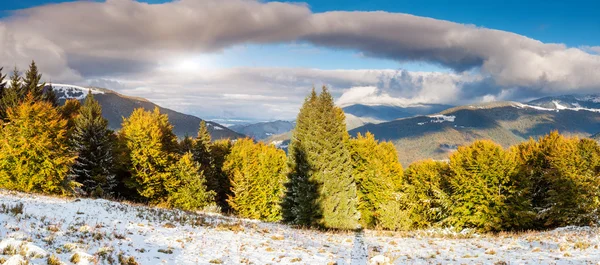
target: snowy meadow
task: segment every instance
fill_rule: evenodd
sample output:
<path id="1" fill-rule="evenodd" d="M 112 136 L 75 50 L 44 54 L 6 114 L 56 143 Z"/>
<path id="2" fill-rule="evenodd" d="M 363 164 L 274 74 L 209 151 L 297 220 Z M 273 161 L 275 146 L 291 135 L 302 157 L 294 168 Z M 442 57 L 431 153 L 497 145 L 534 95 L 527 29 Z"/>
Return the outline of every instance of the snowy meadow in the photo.
<path id="1" fill-rule="evenodd" d="M 450 230 L 434 230 L 406 232 L 365 231 L 361 233 L 341 232 L 329 232 L 292 228 L 286 225 L 242 219 L 207 213 L 189 213 L 177 210 L 168 210 L 105 200 L 81 199 L 70 199 L 26 194 L 9 191 L 0 191 L 0 263 L 5 264 L 146 264 L 596 264 L 600 259 L 598 228 L 584 227 L 568 227 L 543 232 L 479 234 L 468 231 L 457 233 Z"/>

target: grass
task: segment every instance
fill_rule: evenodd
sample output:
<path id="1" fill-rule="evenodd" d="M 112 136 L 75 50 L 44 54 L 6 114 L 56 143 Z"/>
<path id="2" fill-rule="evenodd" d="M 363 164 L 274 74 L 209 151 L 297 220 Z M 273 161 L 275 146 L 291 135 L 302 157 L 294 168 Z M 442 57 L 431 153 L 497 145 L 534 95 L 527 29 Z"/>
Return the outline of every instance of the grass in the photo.
<path id="1" fill-rule="evenodd" d="M 47 265 L 61 265 L 60 259 L 54 255 L 52 255 L 47 258 Z"/>

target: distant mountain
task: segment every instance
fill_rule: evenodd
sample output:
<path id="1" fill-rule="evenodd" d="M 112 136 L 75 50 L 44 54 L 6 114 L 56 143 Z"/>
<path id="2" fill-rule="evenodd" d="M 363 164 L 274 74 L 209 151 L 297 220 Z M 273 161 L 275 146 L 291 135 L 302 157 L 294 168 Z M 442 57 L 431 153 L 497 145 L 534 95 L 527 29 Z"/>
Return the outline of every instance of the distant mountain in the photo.
<path id="1" fill-rule="evenodd" d="M 278 120 L 277 121 L 254 123 L 255 124 L 238 125 L 234 125 L 229 127 L 229 129 L 248 136 L 256 140 L 262 140 L 270 137 L 276 135 L 288 132 L 292 130 L 295 126 L 295 122 Z"/>
<path id="2" fill-rule="evenodd" d="M 438 112 L 453 107 L 449 105 L 435 104 L 422 104 L 406 107 L 387 105 L 372 105 L 354 104 L 352 105 L 342 106 L 346 117 L 346 126 L 348 130 L 350 130 L 369 124 L 376 124 L 401 118 L 412 117 L 420 115 L 426 115 Z M 285 146 L 289 141 L 292 133 L 280 133 L 266 138 L 265 142 L 271 142 Z"/>
<path id="3" fill-rule="evenodd" d="M 595 133 L 600 132 L 600 112 L 590 108 L 594 102 L 595 98 L 589 96 L 589 105 L 583 105 L 584 101 L 574 102 L 572 106 L 566 103 L 570 101 L 562 100 L 553 108 L 547 103 L 557 100 L 548 98 L 532 101 L 529 105 L 516 102 L 498 102 L 457 107 L 446 110 L 434 115 L 420 116 L 376 124 L 369 124 L 350 131 L 353 136 L 359 133 L 372 132 L 378 139 L 392 141 L 397 148 L 400 160 L 405 165 L 417 160 L 426 158 L 447 159 L 449 154 L 459 146 L 468 144 L 477 139 L 490 139 L 506 147 L 524 141 L 530 137 L 538 137 L 555 130 L 564 134 L 588 137 Z"/>
<path id="4" fill-rule="evenodd" d="M 530 105 L 537 106 L 550 109 L 557 109 L 559 110 L 564 109 L 581 110 L 585 110 L 600 111 L 600 95 L 563 95 L 565 96 L 546 97 L 531 101 L 526 104 Z"/>
<path id="5" fill-rule="evenodd" d="M 454 107 L 449 105 L 433 104 L 423 104 L 405 107 L 388 105 L 373 105 L 353 104 L 355 105 L 344 106 L 343 109 L 346 114 L 350 114 L 359 118 L 369 118 L 378 121 L 391 121 L 396 119 L 436 113 L 452 107 Z"/>
<path id="6" fill-rule="evenodd" d="M 147 110 L 152 110 L 156 107 L 159 107 L 160 112 L 168 115 L 170 121 L 173 126 L 174 133 L 179 137 L 190 136 L 196 136 L 202 119 L 194 116 L 185 114 L 161 107 L 143 98 L 133 97 L 123 95 L 108 89 L 96 88 L 87 88 L 71 85 L 51 84 L 61 104 L 63 104 L 68 99 L 73 99 L 84 100 L 90 90 L 103 108 L 103 115 L 108 121 L 110 128 L 114 130 L 120 130 L 123 117 L 129 117 L 135 108 L 143 108 Z M 206 121 L 210 133 L 213 139 L 221 139 L 226 138 L 235 139 L 245 136 L 233 131 L 224 126 L 214 122 Z"/>
<path id="7" fill-rule="evenodd" d="M 590 138 L 595 140 L 600 143 L 600 132 L 598 133 L 597 133 L 591 136 Z"/>

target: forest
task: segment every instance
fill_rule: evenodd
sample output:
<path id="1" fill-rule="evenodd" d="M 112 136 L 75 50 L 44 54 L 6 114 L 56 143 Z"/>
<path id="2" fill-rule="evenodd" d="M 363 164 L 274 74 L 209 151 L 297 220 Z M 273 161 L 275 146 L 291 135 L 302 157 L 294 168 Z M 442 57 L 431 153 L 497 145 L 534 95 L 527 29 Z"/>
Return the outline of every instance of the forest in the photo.
<path id="1" fill-rule="evenodd" d="M 423 160 L 403 167 L 398 160 L 399 151 L 389 142 L 377 140 L 375 135 L 368 133 L 352 138 L 347 132 L 343 110 L 335 105 L 332 95 L 325 86 L 318 94 L 314 89 L 306 98 L 298 114 L 288 153 L 273 146 L 247 138 L 243 139 L 213 141 L 203 121 L 197 136 L 178 139 L 166 114 L 137 108 L 129 117 L 124 117 L 120 131 L 111 131 L 102 115 L 102 109 L 91 92 L 82 103 L 73 99 L 60 106 L 51 88 L 45 84 L 36 65 L 33 61 L 23 76 L 16 68 L 11 74 L 0 74 L 0 188 L 25 192 L 65 196 L 120 199 L 166 208 L 176 208 L 188 211 L 212 211 L 271 222 L 282 222 L 301 227 L 349 230 L 359 229 L 410 230 L 434 227 L 468 228 L 483 232 L 546 229 L 564 226 L 598 224 L 600 215 L 600 147 L 595 140 L 563 136 L 557 132 L 507 148 L 488 140 L 478 140 L 469 145 L 461 146 L 445 161 Z"/>

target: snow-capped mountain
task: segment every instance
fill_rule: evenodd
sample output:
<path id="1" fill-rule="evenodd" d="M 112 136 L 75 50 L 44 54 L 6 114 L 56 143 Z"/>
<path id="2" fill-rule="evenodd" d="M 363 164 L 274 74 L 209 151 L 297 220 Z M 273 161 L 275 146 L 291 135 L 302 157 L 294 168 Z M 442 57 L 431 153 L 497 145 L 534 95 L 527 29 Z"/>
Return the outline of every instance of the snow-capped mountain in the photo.
<path id="1" fill-rule="evenodd" d="M 536 100 L 525 104 L 517 102 L 496 102 L 468 105 L 451 108 L 434 115 L 427 115 L 401 119 L 375 124 L 368 124 L 349 131 L 351 135 L 369 132 L 373 133 L 376 138 L 393 142 L 397 149 L 402 164 L 408 164 L 417 160 L 429 158 L 444 160 L 448 158 L 448 154 L 459 146 L 468 144 L 478 139 L 490 139 L 506 147 L 525 141 L 531 137 L 536 138 L 556 130 L 567 135 L 575 135 L 581 137 L 590 137 L 600 131 L 600 106 L 595 108 L 599 103 L 597 97 L 587 96 L 578 97 L 572 96 L 565 96 Z"/>
<path id="2" fill-rule="evenodd" d="M 531 101 L 526 104 L 536 106 L 549 109 L 560 110 L 584 110 L 600 112 L 600 95 L 568 95 L 552 97 L 546 97 Z"/>
<path id="3" fill-rule="evenodd" d="M 152 110 L 156 107 L 159 107 L 161 113 L 165 113 L 169 116 L 169 120 L 173 126 L 173 131 L 178 137 L 191 136 L 196 136 L 202 119 L 194 116 L 185 114 L 169 109 L 163 108 L 143 98 L 126 96 L 111 90 L 100 88 L 88 88 L 79 86 L 64 84 L 47 84 L 52 87 L 59 101 L 62 105 L 67 99 L 75 99 L 83 101 L 90 91 L 95 97 L 103 108 L 103 115 L 108 121 L 110 129 L 119 130 L 124 117 L 128 117 L 136 108 L 143 108 L 147 110 Z M 244 135 L 234 132 L 226 127 L 214 122 L 206 121 L 208 129 L 214 139 L 220 139 L 225 138 L 236 139 Z"/>
<path id="4" fill-rule="evenodd" d="M 64 84 L 60 84 L 52 83 L 47 85 L 52 87 L 52 88 L 57 95 L 59 101 L 64 101 L 68 99 L 84 100 L 90 91 L 93 94 L 104 94 L 105 92 L 97 88 L 87 88 L 79 86 Z"/>

